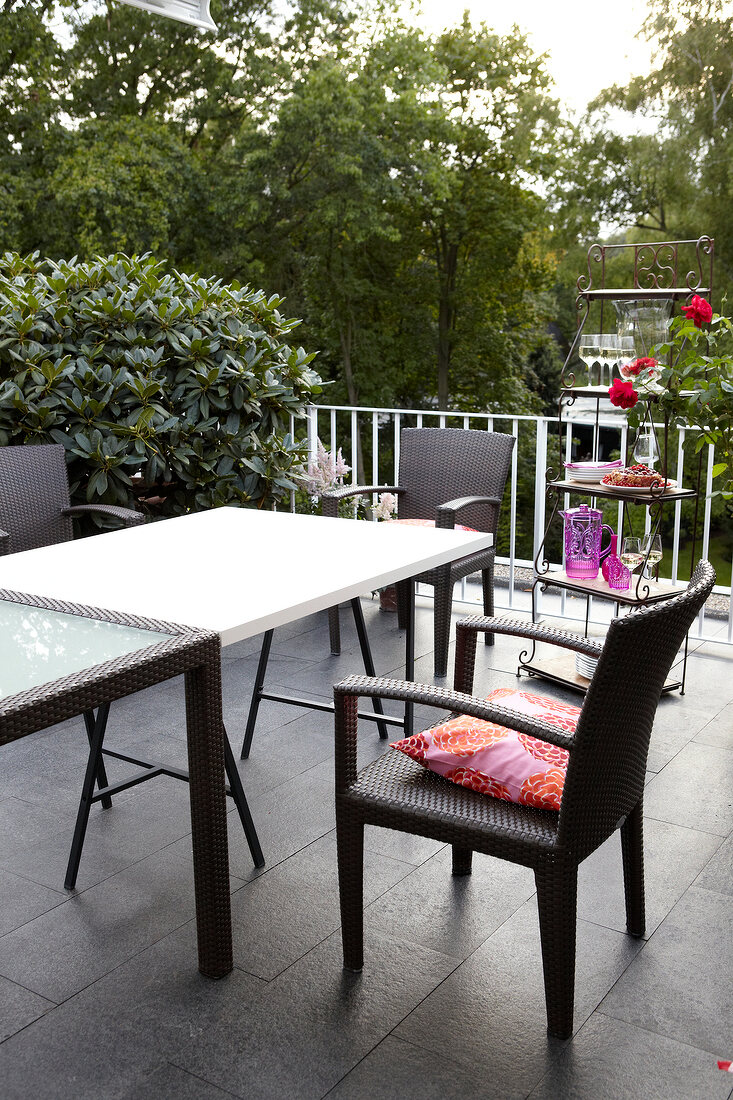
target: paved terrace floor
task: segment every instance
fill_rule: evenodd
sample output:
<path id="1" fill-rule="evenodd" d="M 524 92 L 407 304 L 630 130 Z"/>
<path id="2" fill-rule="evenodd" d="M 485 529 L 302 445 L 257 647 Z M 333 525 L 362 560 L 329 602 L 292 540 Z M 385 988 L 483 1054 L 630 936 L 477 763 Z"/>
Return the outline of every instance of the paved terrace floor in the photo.
<path id="1" fill-rule="evenodd" d="M 81 721 L 70 722 L 0 749 L 0 1096 L 26 1098 L 223 1100 L 227 1097 L 431 1100 L 453 1097 L 728 1099 L 733 1078 L 716 1067 L 716 1058 L 733 1058 L 733 653 L 708 642 L 690 654 L 687 695 L 662 699 L 651 745 L 646 803 L 647 939 L 625 936 L 619 838 L 614 837 L 581 867 L 575 1034 L 569 1042 L 547 1040 L 536 902 L 531 871 L 481 856 L 470 879 L 451 878 L 449 849 L 430 841 L 371 828 L 366 850 L 366 965 L 362 976 L 345 975 L 341 967 L 334 828 L 331 721 L 325 715 L 264 703 L 251 759 L 240 767 L 267 858 L 267 868 L 255 873 L 234 810 L 229 817 L 236 969 L 222 982 L 205 981 L 196 971 L 187 787 L 162 777 L 119 796 L 111 810 L 93 809 L 76 894 L 67 896 L 62 885 L 87 744 Z M 330 657 L 324 615 L 276 633 L 271 681 L 328 695 L 335 679 L 361 669 L 352 629 L 344 613 L 344 654 Z M 182 683 L 174 680 L 113 708 L 109 742 L 184 764 Z M 224 651 L 226 722 L 238 752 L 256 661 L 256 640 Z M 399 675 L 403 649 L 394 618 L 364 601 L 378 672 Z M 479 689 L 514 684 L 518 641 L 499 638 L 494 649 L 479 646 Z M 418 608 L 418 677 L 431 681 L 431 612 Z M 364 761 L 385 750 L 369 723 L 361 738 Z"/>

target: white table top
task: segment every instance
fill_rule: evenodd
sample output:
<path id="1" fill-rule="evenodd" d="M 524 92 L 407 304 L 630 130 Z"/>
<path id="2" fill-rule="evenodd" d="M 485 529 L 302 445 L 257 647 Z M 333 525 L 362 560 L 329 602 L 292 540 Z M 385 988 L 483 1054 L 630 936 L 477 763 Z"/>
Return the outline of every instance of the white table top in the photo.
<path id="1" fill-rule="evenodd" d="M 492 535 L 227 507 L 106 533 L 84 539 L 0 557 L 0 587 L 216 631 L 225 646 L 491 546 Z"/>

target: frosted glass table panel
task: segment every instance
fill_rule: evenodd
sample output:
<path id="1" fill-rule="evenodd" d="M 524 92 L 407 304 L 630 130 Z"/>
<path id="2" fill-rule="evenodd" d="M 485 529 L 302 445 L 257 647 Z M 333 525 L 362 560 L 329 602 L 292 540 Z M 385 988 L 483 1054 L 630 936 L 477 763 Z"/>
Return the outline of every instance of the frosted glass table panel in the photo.
<path id="1" fill-rule="evenodd" d="M 173 638 L 172 635 L 1 600 L 0 605 L 0 699 L 33 688 Z"/>

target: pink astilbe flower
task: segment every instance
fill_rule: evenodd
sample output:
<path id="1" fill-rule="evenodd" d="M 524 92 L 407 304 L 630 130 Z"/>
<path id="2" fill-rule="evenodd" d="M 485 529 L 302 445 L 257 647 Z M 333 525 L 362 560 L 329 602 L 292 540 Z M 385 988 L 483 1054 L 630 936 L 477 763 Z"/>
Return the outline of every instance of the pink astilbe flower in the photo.
<path id="1" fill-rule="evenodd" d="M 397 499 L 395 495 L 391 493 L 382 493 L 379 496 L 377 505 L 373 508 L 373 513 L 378 520 L 390 520 L 397 514 Z"/>
<path id="2" fill-rule="evenodd" d="M 327 491 L 343 483 L 343 478 L 350 472 L 351 468 L 345 461 L 340 448 L 335 455 L 327 450 L 318 438 L 316 459 L 309 463 L 307 470 L 306 490 L 310 496 L 319 498 Z"/>

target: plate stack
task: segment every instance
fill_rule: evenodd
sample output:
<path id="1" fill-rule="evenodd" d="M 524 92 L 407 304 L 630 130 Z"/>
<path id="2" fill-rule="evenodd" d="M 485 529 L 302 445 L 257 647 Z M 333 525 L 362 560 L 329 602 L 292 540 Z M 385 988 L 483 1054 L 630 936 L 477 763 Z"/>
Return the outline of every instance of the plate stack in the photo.
<path id="1" fill-rule="evenodd" d="M 569 462 L 563 463 L 568 477 L 577 482 L 598 484 L 603 476 L 613 470 L 623 468 L 622 459 L 611 462 Z"/>
<path id="2" fill-rule="evenodd" d="M 576 653 L 576 671 L 582 677 L 589 680 L 593 678 L 596 668 L 598 662 L 598 658 L 589 656 L 581 653 Z"/>

